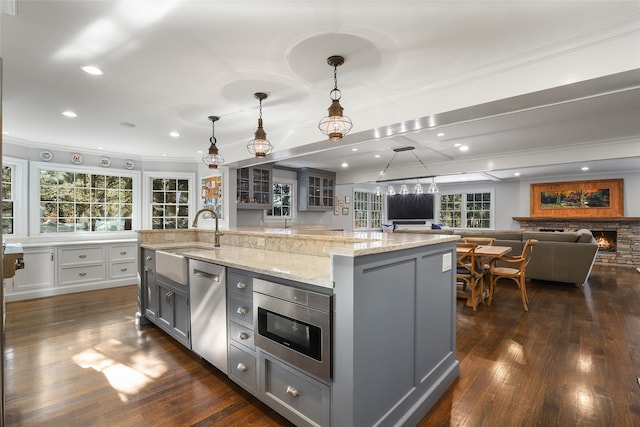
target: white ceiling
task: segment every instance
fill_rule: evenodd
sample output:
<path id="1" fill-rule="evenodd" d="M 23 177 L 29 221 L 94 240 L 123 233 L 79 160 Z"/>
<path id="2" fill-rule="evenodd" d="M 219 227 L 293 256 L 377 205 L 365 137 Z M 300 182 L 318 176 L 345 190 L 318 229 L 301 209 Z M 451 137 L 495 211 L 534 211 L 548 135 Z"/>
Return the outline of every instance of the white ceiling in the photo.
<path id="1" fill-rule="evenodd" d="M 266 160 L 290 167 L 308 166 L 339 171 L 342 182 L 375 181 L 394 154 L 393 148 L 413 146 L 425 169 L 410 152 L 399 153 L 384 177 L 391 178 L 437 174 L 441 181 L 462 179 L 512 179 L 516 170 L 526 177 L 561 175 L 587 164 L 593 173 L 640 169 L 640 46 L 636 49 L 605 49 L 615 42 L 640 40 L 640 1 L 631 1 L 266 1 L 201 1 L 177 0 L 65 1 L 3 1 L 0 48 L 3 59 L 3 139 L 9 143 L 118 154 L 140 159 L 199 160 L 212 132 L 207 115 L 222 116 L 216 127 L 217 145 L 231 167 L 256 163 L 245 150 L 258 122 L 256 91 L 270 94 L 263 104 L 264 127 L 276 149 Z M 327 142 L 316 126 L 326 113 L 334 75 L 325 58 L 335 54 L 344 55 L 346 64 L 338 68 L 338 83 L 343 94 L 342 103 L 355 128 L 340 144 Z M 600 47 L 608 61 L 594 55 L 588 67 L 571 59 Z M 79 67 L 89 64 L 103 68 L 104 76 L 86 75 Z M 511 79 L 521 70 L 527 70 L 534 78 Z M 79 117 L 72 119 L 61 116 L 63 110 L 74 110 Z M 469 151 L 461 152 L 454 144 L 468 145 Z M 169 137 L 169 131 L 179 131 L 180 138 Z"/>

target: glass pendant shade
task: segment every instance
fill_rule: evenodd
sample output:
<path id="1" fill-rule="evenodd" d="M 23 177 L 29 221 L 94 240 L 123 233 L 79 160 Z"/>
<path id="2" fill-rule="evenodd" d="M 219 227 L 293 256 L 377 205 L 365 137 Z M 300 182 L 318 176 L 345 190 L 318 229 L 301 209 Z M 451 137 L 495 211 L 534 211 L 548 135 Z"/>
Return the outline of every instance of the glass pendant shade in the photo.
<path id="1" fill-rule="evenodd" d="M 375 191 L 375 195 L 377 196 L 381 196 L 381 190 L 379 186 L 376 186 Z"/>
<path id="2" fill-rule="evenodd" d="M 406 184 L 402 184 L 400 190 L 400 194 L 405 195 L 409 193 L 408 188 Z"/>
<path id="3" fill-rule="evenodd" d="M 254 134 L 254 138 L 247 146 L 247 150 L 257 158 L 264 158 L 268 154 L 272 152 L 275 147 L 268 141 L 266 133 L 263 128 L 262 111 L 262 100 L 267 98 L 267 93 L 255 93 L 254 96 L 260 101 L 258 125 L 257 129 Z"/>
<path id="4" fill-rule="evenodd" d="M 387 195 L 395 195 L 396 193 L 394 187 L 391 185 L 389 185 L 387 191 Z"/>
<path id="5" fill-rule="evenodd" d="M 432 178 L 432 181 L 429 186 L 428 192 L 431 193 L 438 193 L 439 191 L 439 190 L 435 182 L 435 178 Z"/>
<path id="6" fill-rule="evenodd" d="M 414 193 L 417 194 L 423 194 L 423 189 L 420 183 L 419 182 L 415 185 L 414 189 Z"/>
<path id="7" fill-rule="evenodd" d="M 350 118 L 343 115 L 344 109 L 340 104 L 341 92 L 338 88 L 337 83 L 337 67 L 344 63 L 344 58 L 340 56 L 332 56 L 327 59 L 327 63 L 334 67 L 334 87 L 330 93 L 330 97 L 332 102 L 328 109 L 328 116 L 321 119 L 318 126 L 321 132 L 329 137 L 329 141 L 337 142 L 341 140 L 351 129 L 353 125 Z"/>
<path id="8" fill-rule="evenodd" d="M 221 166 L 224 162 L 224 158 L 220 155 L 219 156 L 219 151 L 216 145 L 217 141 L 215 137 L 215 122 L 220 118 L 217 116 L 208 116 L 209 119 L 212 123 L 212 136 L 210 139 L 210 146 L 208 150 L 208 154 L 204 155 L 202 159 L 205 165 L 206 165 L 211 169 L 217 169 L 220 164 Z"/>

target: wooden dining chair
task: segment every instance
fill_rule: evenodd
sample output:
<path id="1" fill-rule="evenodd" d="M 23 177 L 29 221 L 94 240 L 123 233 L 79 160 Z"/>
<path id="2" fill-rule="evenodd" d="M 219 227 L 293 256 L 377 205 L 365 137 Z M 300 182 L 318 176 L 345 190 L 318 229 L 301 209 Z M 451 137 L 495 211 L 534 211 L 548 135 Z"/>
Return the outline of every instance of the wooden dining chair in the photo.
<path id="1" fill-rule="evenodd" d="M 496 239 L 495 238 L 487 237 L 466 237 L 462 239 L 465 243 L 473 243 L 478 245 L 493 246 Z"/>
<path id="2" fill-rule="evenodd" d="M 488 305 L 491 304 L 495 291 L 495 286 L 497 281 L 502 278 L 513 280 L 518 286 L 520 291 L 522 303 L 524 311 L 528 311 L 528 297 L 526 289 L 526 279 L 525 275 L 527 266 L 531 258 L 533 248 L 539 241 L 530 239 L 525 242 L 522 252 L 519 256 L 510 256 L 506 255 L 492 260 L 489 267 L 489 294 Z M 498 262 L 505 262 L 514 266 L 513 267 L 497 266 Z"/>
<path id="3" fill-rule="evenodd" d="M 457 261 L 456 281 L 461 287 L 464 292 L 470 291 L 471 306 L 475 312 L 479 299 L 484 305 L 483 296 L 484 287 L 483 284 L 483 275 L 482 267 L 478 267 L 478 258 L 475 252 L 478 245 L 473 243 L 458 243 L 456 247 L 469 249 L 458 256 Z"/>

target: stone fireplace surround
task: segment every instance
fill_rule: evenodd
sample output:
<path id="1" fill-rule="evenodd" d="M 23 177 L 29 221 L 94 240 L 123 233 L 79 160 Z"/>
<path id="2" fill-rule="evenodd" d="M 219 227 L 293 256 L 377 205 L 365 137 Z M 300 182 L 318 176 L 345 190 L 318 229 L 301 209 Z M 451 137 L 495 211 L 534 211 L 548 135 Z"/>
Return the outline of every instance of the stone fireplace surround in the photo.
<path id="1" fill-rule="evenodd" d="M 595 262 L 599 264 L 617 265 L 621 266 L 636 267 L 640 266 L 640 217 L 584 217 L 576 218 L 554 217 L 545 218 L 539 217 L 513 217 L 520 225 L 520 229 L 528 231 L 552 230 L 575 231 L 579 229 L 587 229 L 595 231 L 608 230 L 617 232 L 616 252 L 598 251 Z"/>

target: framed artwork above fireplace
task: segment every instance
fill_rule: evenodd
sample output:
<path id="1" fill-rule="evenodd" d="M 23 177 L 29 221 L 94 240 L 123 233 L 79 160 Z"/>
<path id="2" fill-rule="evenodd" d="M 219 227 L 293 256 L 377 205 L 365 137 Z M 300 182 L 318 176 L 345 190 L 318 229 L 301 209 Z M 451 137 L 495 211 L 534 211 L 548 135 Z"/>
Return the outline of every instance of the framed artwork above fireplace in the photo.
<path id="1" fill-rule="evenodd" d="M 550 183 L 531 184 L 530 193 L 530 207 L 531 217 L 624 217 L 623 198 L 623 179 L 607 179 L 603 180 L 574 181 Z"/>

